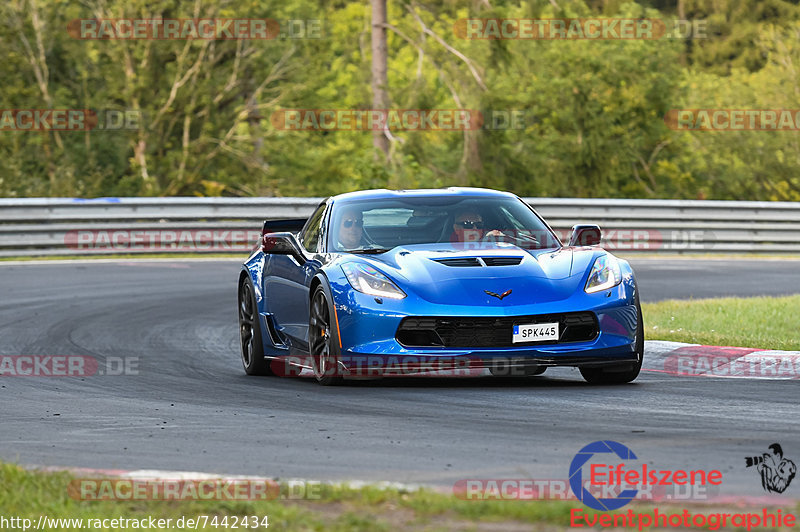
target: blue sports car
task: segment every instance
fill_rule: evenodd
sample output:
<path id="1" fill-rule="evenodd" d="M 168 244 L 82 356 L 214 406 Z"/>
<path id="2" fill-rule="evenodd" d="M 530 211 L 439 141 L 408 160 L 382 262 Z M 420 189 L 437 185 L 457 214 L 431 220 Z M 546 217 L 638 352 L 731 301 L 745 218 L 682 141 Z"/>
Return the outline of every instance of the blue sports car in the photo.
<path id="1" fill-rule="evenodd" d="M 297 375 L 304 369 L 312 372 L 321 385 L 339 384 L 347 376 L 432 375 L 538 375 L 553 366 L 576 366 L 589 383 L 618 384 L 633 381 L 641 369 L 644 343 L 641 309 L 634 275 L 629 264 L 598 247 L 602 235 L 597 225 L 575 225 L 566 247 L 531 206 L 513 194 L 485 189 L 452 188 L 432 190 L 371 190 L 337 195 L 322 202 L 308 219 L 266 220 L 260 245 L 243 265 L 238 283 L 239 319 L 242 359 L 247 375 Z"/>

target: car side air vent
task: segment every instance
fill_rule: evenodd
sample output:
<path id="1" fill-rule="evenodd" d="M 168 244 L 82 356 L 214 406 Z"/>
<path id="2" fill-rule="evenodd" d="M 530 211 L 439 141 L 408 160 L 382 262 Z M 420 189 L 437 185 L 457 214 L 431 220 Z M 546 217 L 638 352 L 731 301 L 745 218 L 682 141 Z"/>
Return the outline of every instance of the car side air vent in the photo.
<path id="1" fill-rule="evenodd" d="M 465 258 L 459 258 L 437 259 L 433 259 L 437 262 L 444 265 L 454 267 L 481 267 L 482 265 L 478 259 L 473 257 L 467 257 Z"/>
<path id="2" fill-rule="evenodd" d="M 517 265 L 521 263 L 523 257 L 482 257 L 483 262 L 488 266 L 506 266 Z"/>

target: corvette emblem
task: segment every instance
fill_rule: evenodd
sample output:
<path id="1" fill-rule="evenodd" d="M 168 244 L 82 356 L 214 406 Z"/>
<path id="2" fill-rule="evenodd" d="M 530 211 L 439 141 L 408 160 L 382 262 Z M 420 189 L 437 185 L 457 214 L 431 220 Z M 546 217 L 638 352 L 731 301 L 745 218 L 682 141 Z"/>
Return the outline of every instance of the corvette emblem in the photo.
<path id="1" fill-rule="evenodd" d="M 499 294 L 492 292 L 488 290 L 484 290 L 484 292 L 491 296 L 495 297 L 501 300 L 512 293 L 512 289 L 510 289 L 500 294 Z"/>

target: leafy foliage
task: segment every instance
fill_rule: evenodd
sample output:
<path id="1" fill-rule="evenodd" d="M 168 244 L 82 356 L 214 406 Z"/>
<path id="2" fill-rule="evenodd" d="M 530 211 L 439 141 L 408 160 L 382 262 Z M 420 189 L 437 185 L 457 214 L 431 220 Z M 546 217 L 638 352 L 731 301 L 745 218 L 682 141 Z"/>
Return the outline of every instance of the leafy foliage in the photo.
<path id="1" fill-rule="evenodd" d="M 263 0 L 91 0 L 79 3 L 62 0 L 10 0 L 0 7 L 0 41 L 6 66 L 2 93 L 2 109 L 67 109 L 132 110 L 142 113 L 141 127 L 135 130 L 72 132 L 0 131 L 0 196 L 212 195 L 323 195 L 364 188 L 403 188 L 465 185 L 501 188 L 532 196 L 627 197 L 800 200 L 800 142 L 797 131 L 674 131 L 662 119 L 671 108 L 797 109 L 800 92 L 800 7 L 787 0 L 659 0 L 632 2 L 605 0 L 477 0 L 473 2 L 388 0 L 388 89 L 393 109 L 481 109 L 489 124 L 475 131 L 393 131 L 388 162 L 374 151 L 370 131 L 288 131 L 276 128 L 269 118 L 280 109 L 370 109 L 372 100 L 370 85 L 370 6 L 353 0 Z M 641 40 L 463 40 L 453 28 L 460 18 L 536 18 L 607 17 L 676 19 L 703 19 L 709 38 Z M 295 37 L 320 20 L 320 36 L 263 40 L 84 40 L 71 37 L 66 25 L 75 18 L 268 18 L 280 21 L 295 20 Z M 522 117 L 515 128 L 491 128 L 491 120 L 514 113 Z"/>

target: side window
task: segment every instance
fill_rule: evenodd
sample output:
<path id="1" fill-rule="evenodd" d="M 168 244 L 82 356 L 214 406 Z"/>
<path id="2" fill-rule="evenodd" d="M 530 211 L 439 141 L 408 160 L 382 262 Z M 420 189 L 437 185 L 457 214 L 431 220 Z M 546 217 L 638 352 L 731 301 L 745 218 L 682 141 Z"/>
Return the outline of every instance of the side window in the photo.
<path id="1" fill-rule="evenodd" d="M 300 236 L 300 242 L 307 251 L 313 253 L 317 252 L 319 240 L 321 232 L 321 224 L 324 213 L 327 206 L 323 204 L 319 206 L 309 219 Z"/>

